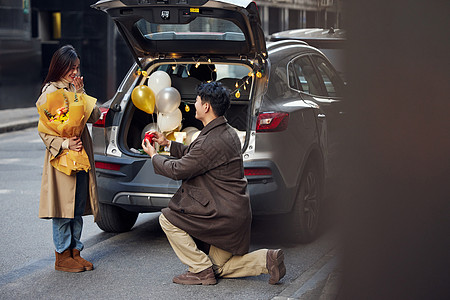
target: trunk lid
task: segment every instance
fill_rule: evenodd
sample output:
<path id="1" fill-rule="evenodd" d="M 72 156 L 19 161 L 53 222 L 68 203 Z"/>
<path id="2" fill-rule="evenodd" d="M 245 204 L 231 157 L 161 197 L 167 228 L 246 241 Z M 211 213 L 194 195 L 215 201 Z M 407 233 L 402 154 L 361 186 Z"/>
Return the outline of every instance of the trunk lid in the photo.
<path id="1" fill-rule="evenodd" d="M 196 57 L 204 55 L 211 57 L 244 57 L 265 59 L 267 55 L 265 39 L 257 9 L 256 4 L 248 0 L 223 0 L 219 1 L 209 0 L 104 0 L 96 2 L 92 7 L 105 12 L 112 18 L 121 34 L 127 43 L 139 66 L 141 57 Z"/>

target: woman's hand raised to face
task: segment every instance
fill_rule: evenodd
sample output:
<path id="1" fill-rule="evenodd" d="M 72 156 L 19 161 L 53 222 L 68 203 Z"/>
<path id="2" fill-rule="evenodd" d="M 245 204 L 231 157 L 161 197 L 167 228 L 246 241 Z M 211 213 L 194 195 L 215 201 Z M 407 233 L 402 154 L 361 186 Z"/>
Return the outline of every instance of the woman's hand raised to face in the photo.
<path id="1" fill-rule="evenodd" d="M 84 87 L 83 77 L 82 76 L 80 77 L 78 76 L 74 78 L 73 83 L 76 90 L 77 91 L 78 91 Z"/>

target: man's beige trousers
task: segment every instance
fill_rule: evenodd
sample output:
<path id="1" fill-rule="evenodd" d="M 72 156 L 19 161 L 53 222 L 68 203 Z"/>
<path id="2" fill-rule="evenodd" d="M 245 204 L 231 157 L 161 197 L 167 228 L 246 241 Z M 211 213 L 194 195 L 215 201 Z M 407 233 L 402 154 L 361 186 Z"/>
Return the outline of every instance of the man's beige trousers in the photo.
<path id="1" fill-rule="evenodd" d="M 196 243 L 190 235 L 181 229 L 172 224 L 161 214 L 159 218 L 160 224 L 168 239 L 173 249 L 180 260 L 189 267 L 189 271 L 193 273 L 198 273 L 212 266 L 217 276 L 225 278 L 233 278 L 251 276 L 255 276 L 268 273 L 266 266 L 267 249 L 262 249 L 251 252 L 242 256 L 234 256 L 228 252 L 211 245 L 208 257 L 203 251 L 198 249 Z"/>

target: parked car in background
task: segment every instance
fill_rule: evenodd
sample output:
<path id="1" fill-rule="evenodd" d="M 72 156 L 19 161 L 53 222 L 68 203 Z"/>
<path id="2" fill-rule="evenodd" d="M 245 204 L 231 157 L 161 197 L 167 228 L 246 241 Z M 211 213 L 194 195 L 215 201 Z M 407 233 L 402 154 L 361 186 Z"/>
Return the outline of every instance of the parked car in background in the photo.
<path id="1" fill-rule="evenodd" d="M 281 41 L 292 40 L 305 42 L 321 51 L 329 60 L 324 60 L 312 57 L 317 67 L 316 72 L 304 76 L 301 80 L 302 82 L 307 81 L 312 83 L 317 82 L 318 88 L 314 87 L 303 89 L 305 99 L 307 98 L 319 105 L 327 119 L 328 139 L 328 153 L 330 177 L 337 178 L 339 170 L 337 166 L 339 149 L 345 133 L 343 129 L 343 123 L 345 116 L 345 103 L 343 102 L 345 85 L 344 55 L 346 40 L 346 31 L 342 29 L 305 28 L 285 31 L 272 34 L 269 38 L 270 41 Z"/>
<path id="2" fill-rule="evenodd" d="M 328 29 L 318 28 L 304 28 L 302 29 L 298 29 L 290 30 L 274 33 L 269 38 L 270 41 L 277 41 L 289 39 L 290 40 L 298 40 L 307 42 L 310 45 L 317 48 L 325 54 L 345 81 L 344 58 L 344 54 L 346 42 L 346 31 L 342 29 L 336 29 L 332 28 Z"/>
<path id="3" fill-rule="evenodd" d="M 103 105 L 103 118 L 92 127 L 101 217 L 97 225 L 105 231 L 118 232 L 131 230 L 139 213 L 156 212 L 167 206 L 170 199 L 181 183 L 155 174 L 150 157 L 139 151 L 144 134 L 148 129 L 160 126 L 162 114 L 144 112 L 136 107 L 131 98 L 133 90 L 140 85 L 147 85 L 156 71 L 162 71 L 170 77 L 171 86 L 181 93 L 181 123 L 175 131 L 186 134 L 185 144 L 189 144 L 202 127 L 202 123 L 195 119 L 195 87 L 203 81 L 217 80 L 229 88 L 232 94 L 231 105 L 225 116 L 241 139 L 243 160 L 253 214 L 257 218 L 280 214 L 289 224 L 289 233 L 296 241 L 309 242 L 317 238 L 325 180 L 327 176 L 327 119 L 316 100 L 321 97 L 328 100 L 341 92 L 342 84 L 334 81 L 336 72 L 326 57 L 319 51 L 303 42 L 286 40 L 266 44 L 256 6 L 250 0 L 232 1 L 196 0 L 155 2 L 151 5 L 145 1 L 98 1 L 93 7 L 108 13 L 126 41 L 136 60 L 112 99 Z M 175 133 L 168 131 L 167 135 L 174 139 Z"/>

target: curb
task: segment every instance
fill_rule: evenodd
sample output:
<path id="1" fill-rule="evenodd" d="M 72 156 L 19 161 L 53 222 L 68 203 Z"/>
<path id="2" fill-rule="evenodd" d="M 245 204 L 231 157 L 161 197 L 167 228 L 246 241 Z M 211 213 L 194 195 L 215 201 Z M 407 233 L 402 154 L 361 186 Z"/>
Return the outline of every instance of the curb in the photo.
<path id="1" fill-rule="evenodd" d="M 274 300 L 323 300 L 335 300 L 337 297 L 340 285 L 340 276 L 338 259 L 336 255 L 336 251 L 332 250 L 315 263 L 312 267 L 307 270 L 296 279 L 277 296 L 271 299 Z"/>
<path id="2" fill-rule="evenodd" d="M 337 268 L 330 274 L 329 275 L 324 287 L 322 290 L 319 300 L 325 300 L 338 299 L 341 286 L 342 282 L 342 272 Z"/>
<path id="3" fill-rule="evenodd" d="M 38 124 L 38 119 L 33 119 L 35 120 L 28 120 L 24 122 L 22 121 L 16 122 L 12 122 L 0 125 L 0 133 L 3 133 L 15 131 L 24 129 L 37 126 Z"/>

